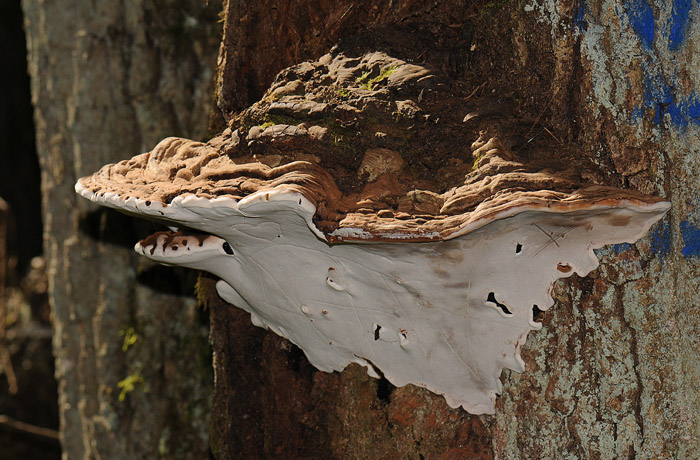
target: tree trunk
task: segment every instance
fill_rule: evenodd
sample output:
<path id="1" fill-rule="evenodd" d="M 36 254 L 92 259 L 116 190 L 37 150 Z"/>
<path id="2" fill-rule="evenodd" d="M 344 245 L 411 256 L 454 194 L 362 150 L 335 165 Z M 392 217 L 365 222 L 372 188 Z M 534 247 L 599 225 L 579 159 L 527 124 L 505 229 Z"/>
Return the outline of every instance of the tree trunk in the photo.
<path id="1" fill-rule="evenodd" d="M 42 171 L 44 247 L 48 262 L 49 292 L 55 327 L 54 343 L 64 458 L 150 459 L 155 457 L 200 459 L 208 456 L 207 431 L 211 378 L 207 328 L 193 296 L 193 277 L 145 264 L 131 249 L 138 236 L 149 232 L 148 227 L 116 213 L 98 209 L 76 195 L 73 188 L 77 178 L 95 171 L 104 163 L 117 161 L 149 148 L 168 134 L 206 138 L 211 102 L 214 66 L 218 44 L 217 2 L 181 1 L 95 2 L 77 0 L 66 2 L 23 2 L 39 156 Z"/>
<path id="2" fill-rule="evenodd" d="M 301 60 L 318 58 L 339 40 L 362 34 L 393 38 L 403 49 L 413 47 L 415 62 L 436 66 L 450 77 L 474 88 L 475 95 L 515 100 L 517 112 L 533 122 L 533 135 L 576 146 L 581 155 L 603 168 L 608 184 L 666 197 L 674 203 L 671 212 L 640 242 L 598 250 L 601 267 L 585 278 L 573 277 L 555 284 L 555 305 L 545 316 L 543 330 L 531 334 L 523 352 L 527 373 L 503 372 L 504 387 L 495 416 L 475 416 L 448 407 L 443 399 L 414 386 L 393 389 L 386 381 L 368 378 L 364 369 L 351 366 L 340 374 L 325 374 L 312 369 L 299 350 L 273 334 L 250 326 L 248 316 L 219 301 L 208 278 L 200 284 L 211 310 L 216 382 L 211 435 L 212 448 L 218 458 L 505 458 L 699 458 L 700 366 L 695 351 L 700 334 L 697 282 L 700 231 L 696 208 L 699 119 L 697 45 L 689 39 L 700 31 L 689 5 L 608 0 L 602 3 L 564 1 L 548 3 L 434 1 L 353 2 L 341 1 L 228 2 L 219 76 L 218 104 L 226 118 L 260 98 L 278 71 Z"/>

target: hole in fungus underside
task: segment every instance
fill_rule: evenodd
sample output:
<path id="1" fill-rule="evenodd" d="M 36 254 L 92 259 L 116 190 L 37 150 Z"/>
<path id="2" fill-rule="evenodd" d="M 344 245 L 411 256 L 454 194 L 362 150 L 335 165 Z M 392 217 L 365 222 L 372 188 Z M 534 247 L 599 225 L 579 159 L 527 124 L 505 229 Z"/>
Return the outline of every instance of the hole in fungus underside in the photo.
<path id="1" fill-rule="evenodd" d="M 490 292 L 487 297 L 487 302 L 492 303 L 497 307 L 506 315 L 512 315 L 512 313 L 508 308 L 506 305 L 501 303 L 496 300 L 494 292 Z"/>
<path id="2" fill-rule="evenodd" d="M 544 314 L 544 311 L 539 308 L 538 305 L 534 304 L 532 308 L 532 318 L 534 322 L 541 322 L 543 318 Z"/>

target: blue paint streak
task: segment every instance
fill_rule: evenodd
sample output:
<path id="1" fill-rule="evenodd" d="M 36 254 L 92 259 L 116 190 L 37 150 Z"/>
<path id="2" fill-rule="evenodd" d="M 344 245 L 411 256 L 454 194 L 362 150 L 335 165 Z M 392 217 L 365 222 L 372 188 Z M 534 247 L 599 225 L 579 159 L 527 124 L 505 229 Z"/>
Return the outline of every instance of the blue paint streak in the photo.
<path id="1" fill-rule="evenodd" d="M 678 50 L 684 41 L 691 8 L 692 4 L 692 0 L 673 0 L 673 5 L 671 15 L 671 26 L 669 36 L 669 49 L 673 51 Z"/>
<path id="2" fill-rule="evenodd" d="M 617 255 L 625 251 L 626 251 L 632 247 L 632 245 L 628 243 L 622 243 L 620 244 L 616 244 L 612 246 L 612 248 L 613 252 Z"/>
<path id="3" fill-rule="evenodd" d="M 700 99 L 694 91 L 685 99 L 678 101 L 676 89 L 668 85 L 660 75 L 649 72 L 646 76 L 644 82 L 644 98 L 643 109 L 653 109 L 653 122 L 660 125 L 665 114 L 669 115 L 671 124 L 678 128 L 685 128 L 691 123 L 696 125 L 700 125 Z M 643 112 L 640 108 L 634 108 L 632 115 L 632 120 L 640 119 Z"/>
<path id="4" fill-rule="evenodd" d="M 700 101 L 696 96 L 695 92 L 693 92 L 689 101 L 684 104 L 684 111 L 692 122 L 695 124 L 700 124 Z"/>
<path id="5" fill-rule="evenodd" d="M 585 18 L 587 10 L 586 8 L 586 4 L 585 0 L 579 0 L 578 4 L 575 11 L 573 23 L 575 28 L 584 33 L 587 29 L 587 23 Z"/>
<path id="6" fill-rule="evenodd" d="M 630 23 L 645 49 L 651 50 L 654 41 L 655 31 L 655 19 L 650 4 L 645 0 L 626 0 L 624 3 Z"/>
<path id="7" fill-rule="evenodd" d="M 662 259 L 671 252 L 671 227 L 668 221 L 661 221 L 656 227 L 652 233 L 650 247 L 652 252 L 658 257 Z"/>
<path id="8" fill-rule="evenodd" d="M 648 109 L 653 107 L 654 111 L 654 115 L 653 120 L 655 124 L 661 124 L 663 114 L 670 105 L 673 104 L 673 97 L 671 93 L 671 89 L 659 75 L 655 75 L 651 73 L 647 73 L 644 82 L 644 107 Z"/>
<path id="9" fill-rule="evenodd" d="M 682 250 L 683 257 L 695 257 L 700 256 L 700 228 L 686 221 L 680 222 L 680 228 L 683 240 L 685 244 L 684 248 Z"/>
<path id="10" fill-rule="evenodd" d="M 689 124 L 700 125 L 700 98 L 695 91 L 686 96 L 679 95 L 675 87 L 669 85 L 667 81 L 675 81 L 664 76 L 660 70 L 646 59 L 642 64 L 643 69 L 646 74 L 644 82 L 644 101 L 641 107 L 635 107 L 630 115 L 631 122 L 636 122 L 644 118 L 645 113 L 652 112 L 652 120 L 656 125 L 661 125 L 667 114 L 671 125 L 680 129 L 686 128 Z M 656 25 L 653 11 L 648 0 L 625 0 L 624 3 L 630 23 L 642 46 L 646 51 L 651 51 L 654 43 Z M 669 50 L 677 51 L 686 39 L 686 32 L 694 0 L 671 0 L 673 4 L 668 27 L 664 27 L 663 35 L 668 35 Z"/>
<path id="11" fill-rule="evenodd" d="M 644 115 L 644 110 L 640 107 L 634 107 L 630 116 L 629 120 L 631 124 L 635 124 L 643 119 Z"/>

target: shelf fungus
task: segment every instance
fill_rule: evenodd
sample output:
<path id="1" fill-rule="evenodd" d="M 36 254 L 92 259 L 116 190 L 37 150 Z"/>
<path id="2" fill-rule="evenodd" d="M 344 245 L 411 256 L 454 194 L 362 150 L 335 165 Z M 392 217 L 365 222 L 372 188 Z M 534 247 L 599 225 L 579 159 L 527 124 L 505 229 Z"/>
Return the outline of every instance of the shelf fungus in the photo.
<path id="1" fill-rule="evenodd" d="M 444 396 L 448 404 L 476 414 L 493 413 L 503 368 L 525 371 L 520 352 L 529 331 L 540 329 L 539 315 L 553 305 L 551 290 L 555 280 L 573 275 L 585 276 L 599 264 L 593 250 L 608 244 L 638 241 L 669 208 L 669 203 L 656 197 L 604 185 L 601 174 L 576 151 L 547 136 L 536 136 L 537 122 L 520 118 L 495 100 L 475 99 L 435 71 L 379 53 L 352 54 L 337 49 L 319 60 L 285 69 L 262 100 L 231 119 L 225 132 L 205 144 L 175 137 L 163 140 L 152 151 L 104 168 L 78 181 L 75 191 L 92 202 L 167 224 L 173 231 L 159 232 L 136 244 L 135 251 L 157 262 L 208 271 L 221 278 L 216 287 L 222 299 L 250 313 L 253 324 L 270 329 L 300 347 L 314 366 L 323 371 L 342 371 L 349 363 L 359 363 L 374 377 L 382 375 L 396 386 L 414 384 Z"/>

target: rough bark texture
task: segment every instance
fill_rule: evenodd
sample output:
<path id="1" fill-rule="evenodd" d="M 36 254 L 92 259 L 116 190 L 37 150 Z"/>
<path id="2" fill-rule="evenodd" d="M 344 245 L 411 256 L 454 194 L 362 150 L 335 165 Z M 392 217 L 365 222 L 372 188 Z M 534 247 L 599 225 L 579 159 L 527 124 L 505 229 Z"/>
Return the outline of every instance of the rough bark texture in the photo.
<path id="1" fill-rule="evenodd" d="M 695 352 L 700 337 L 698 277 L 699 241 L 697 195 L 700 184 L 697 176 L 700 127 L 698 113 L 698 9 L 682 2 L 590 2 L 532 3 L 529 9 L 549 27 L 543 28 L 556 64 L 553 82 L 568 82 L 569 112 L 575 122 L 568 125 L 592 159 L 608 168 L 610 178 L 623 185 L 668 197 L 673 207 L 667 216 L 637 245 L 620 245 L 600 252 L 602 264 L 596 275 L 557 286 L 559 305 L 545 323 L 543 333 L 534 335 L 528 345 L 530 373 L 520 376 L 510 375 L 496 424 L 501 435 L 494 439 L 495 451 L 501 458 L 555 455 L 560 458 L 700 458 L 700 392 L 700 363 Z M 553 114 L 564 119 L 566 105 L 553 98 L 552 108 L 560 107 Z M 534 427 L 542 427 L 536 436 Z"/>
<path id="2" fill-rule="evenodd" d="M 205 137 L 210 112 L 214 62 L 218 45 L 217 2 L 181 1 L 92 2 L 79 0 L 64 2 L 24 2 L 38 150 L 41 165 L 45 232 L 44 246 L 48 262 L 49 292 L 55 324 L 54 342 L 64 458 L 205 458 L 208 450 L 206 429 L 210 404 L 211 375 L 207 330 L 192 296 L 192 277 L 150 266 L 134 255 L 131 246 L 143 230 L 127 217 L 97 209 L 75 195 L 73 188 L 76 179 L 106 162 L 118 160 L 145 149 L 169 134 L 178 133 L 196 138 Z"/>
<path id="3" fill-rule="evenodd" d="M 581 154 L 605 169 L 609 184 L 667 197 L 673 204 L 672 212 L 638 243 L 600 250 L 601 268 L 585 279 L 575 277 L 555 286 L 556 305 L 544 317 L 544 329 L 531 335 L 523 353 L 528 369 L 525 374 L 503 373 L 504 392 L 497 403 L 497 415 L 477 417 L 447 407 L 443 400 L 415 387 L 392 388 L 384 381 L 371 379 L 356 367 L 331 376 L 313 370 L 289 343 L 249 325 L 247 316 L 220 303 L 209 280 L 200 284 L 211 309 L 216 381 L 211 434 L 212 449 L 219 458 L 592 458 L 699 458 L 700 365 L 695 350 L 700 339 L 697 284 L 700 231 L 697 210 L 697 150 L 700 139 L 697 62 L 700 27 L 689 4 L 609 1 L 513 2 L 341 2 L 245 2 L 232 0 L 227 4 L 224 41 L 220 59 L 218 102 L 227 119 L 262 96 L 277 71 L 304 59 L 317 58 L 340 39 L 371 31 L 380 47 L 390 38 L 404 54 L 400 57 L 430 64 L 473 87 L 476 95 L 512 99 L 520 115 L 534 120 L 532 134 L 579 147 Z"/>

